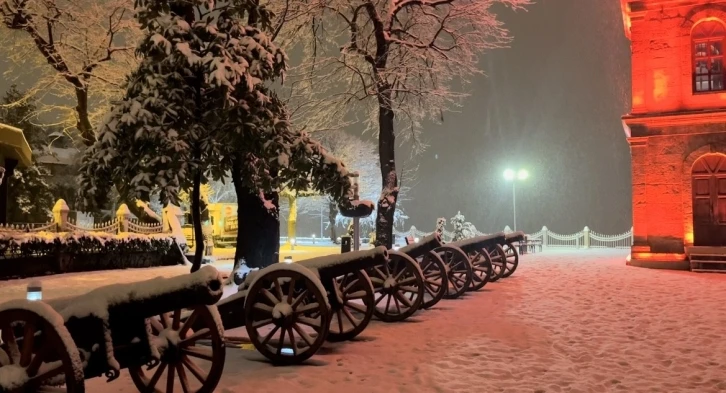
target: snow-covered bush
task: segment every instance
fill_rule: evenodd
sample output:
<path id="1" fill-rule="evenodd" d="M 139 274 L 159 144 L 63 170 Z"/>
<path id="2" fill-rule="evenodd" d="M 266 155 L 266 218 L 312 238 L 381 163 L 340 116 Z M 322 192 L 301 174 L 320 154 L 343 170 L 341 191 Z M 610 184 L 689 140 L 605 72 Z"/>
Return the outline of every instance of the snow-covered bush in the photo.
<path id="1" fill-rule="evenodd" d="M 52 273 L 158 266 L 178 264 L 183 262 L 182 251 L 169 236 L 159 235 L 145 235 L 131 234 L 115 235 L 100 233 L 52 233 L 48 232 L 28 233 L 9 233 L 0 233 L 0 274 L 0 278 L 21 277 Z"/>
<path id="2" fill-rule="evenodd" d="M 454 228 L 453 234 L 453 241 L 457 241 L 469 238 L 475 237 L 477 232 L 477 231 L 473 224 L 465 221 L 465 217 L 459 212 L 455 216 L 450 219 L 450 221 Z M 437 223 L 437 231 L 438 229 L 438 221 Z"/>

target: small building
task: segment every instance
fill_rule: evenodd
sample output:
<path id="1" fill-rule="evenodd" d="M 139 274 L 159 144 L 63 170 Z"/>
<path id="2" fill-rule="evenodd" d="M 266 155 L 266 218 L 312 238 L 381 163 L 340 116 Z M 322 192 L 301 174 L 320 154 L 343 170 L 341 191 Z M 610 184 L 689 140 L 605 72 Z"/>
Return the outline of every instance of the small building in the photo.
<path id="1" fill-rule="evenodd" d="M 724 53 L 726 49 L 726 0 L 620 0 L 626 36 L 631 40 L 632 66 L 632 110 L 622 118 L 627 139 L 630 145 L 632 164 L 633 244 L 629 264 L 645 267 L 704 270 L 726 269 L 726 147 L 726 77 Z"/>
<path id="2" fill-rule="evenodd" d="M 20 129 L 6 125 L 0 123 L 0 169 L 2 181 L 0 183 L 0 224 L 7 223 L 8 199 L 8 192 L 12 184 L 12 179 L 15 168 L 29 167 L 32 163 L 32 154 L 31 149 L 23 133 Z"/>

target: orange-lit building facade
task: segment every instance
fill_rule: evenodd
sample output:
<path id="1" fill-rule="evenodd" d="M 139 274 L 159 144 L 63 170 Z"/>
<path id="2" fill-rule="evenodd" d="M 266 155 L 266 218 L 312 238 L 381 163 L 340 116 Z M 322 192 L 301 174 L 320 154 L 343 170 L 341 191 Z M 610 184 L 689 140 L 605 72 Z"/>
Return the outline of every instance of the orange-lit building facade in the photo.
<path id="1" fill-rule="evenodd" d="M 624 128 L 630 145 L 632 161 L 634 243 L 629 263 L 636 266 L 684 269 L 690 268 L 689 258 L 693 255 L 717 255 L 726 252 L 726 79 L 724 51 L 726 47 L 726 0 L 621 0 L 626 35 L 631 40 L 632 62 L 632 111 L 623 117 Z"/>

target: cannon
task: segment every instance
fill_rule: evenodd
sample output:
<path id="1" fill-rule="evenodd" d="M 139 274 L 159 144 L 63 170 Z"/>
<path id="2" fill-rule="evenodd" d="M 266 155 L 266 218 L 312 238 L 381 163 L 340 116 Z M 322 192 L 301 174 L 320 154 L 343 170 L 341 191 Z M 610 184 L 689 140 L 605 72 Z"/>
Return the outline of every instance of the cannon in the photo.
<path id="1" fill-rule="evenodd" d="M 472 268 L 472 279 L 467 290 L 478 290 L 482 288 L 490 281 L 500 278 L 504 271 L 503 257 L 499 255 L 496 262 L 496 270 L 489 250 L 498 251 L 497 245 L 505 244 L 506 235 L 502 232 L 490 235 L 480 236 L 455 242 L 450 244 L 458 247 L 467 254 Z"/>
<path id="2" fill-rule="evenodd" d="M 374 249 L 320 257 L 302 261 L 294 264 L 276 264 L 250 274 L 240 287 L 240 291 L 216 304 L 226 329 L 245 326 L 251 342 L 259 352 L 276 364 L 297 364 L 309 358 L 321 347 L 325 340 L 334 341 L 350 340 L 362 332 L 375 314 L 385 321 L 402 320 L 413 314 L 419 308 L 423 294 L 423 278 L 416 262 L 401 260 L 397 254 L 380 247 Z M 398 308 L 380 306 L 386 296 L 394 300 Z"/>
<path id="3" fill-rule="evenodd" d="M 503 274 L 504 278 L 511 276 L 518 267 L 519 258 L 519 254 L 514 244 L 521 242 L 525 240 L 525 233 L 521 231 L 518 231 L 507 234 L 505 238 L 505 244 L 503 247 L 506 256 L 505 259 L 505 271 Z"/>
<path id="4" fill-rule="evenodd" d="M 128 369 L 133 382 L 141 392 L 174 392 L 213 392 L 221 378 L 225 357 L 225 349 L 222 324 L 214 305 L 222 295 L 222 280 L 215 268 L 207 266 L 192 274 L 171 278 L 159 278 L 137 283 L 106 286 L 77 297 L 65 298 L 45 302 L 39 301 L 14 300 L 0 305 L 0 392 L 55 391 L 81 393 L 85 391 L 84 380 L 106 375 L 109 382 L 119 377 L 121 369 Z"/>
<path id="5" fill-rule="evenodd" d="M 446 266 L 440 256 L 434 250 L 442 246 L 440 235 L 435 233 L 425 237 L 418 242 L 409 244 L 399 249 L 398 251 L 417 261 L 424 277 L 424 296 L 421 307 L 425 309 L 432 307 L 442 299 L 446 293 L 448 288 L 447 271 Z"/>

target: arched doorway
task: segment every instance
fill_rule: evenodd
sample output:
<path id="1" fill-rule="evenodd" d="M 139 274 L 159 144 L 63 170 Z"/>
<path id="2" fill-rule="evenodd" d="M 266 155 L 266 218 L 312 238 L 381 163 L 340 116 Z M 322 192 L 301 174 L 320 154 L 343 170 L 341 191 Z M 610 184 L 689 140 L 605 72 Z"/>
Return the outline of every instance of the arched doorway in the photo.
<path id="1" fill-rule="evenodd" d="M 692 183 L 694 234 L 694 246 L 726 246 L 726 155 L 716 154 L 708 154 L 701 157 L 692 165 Z"/>

